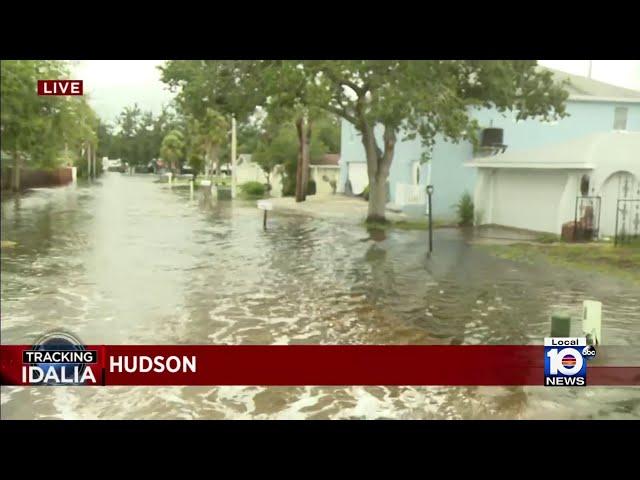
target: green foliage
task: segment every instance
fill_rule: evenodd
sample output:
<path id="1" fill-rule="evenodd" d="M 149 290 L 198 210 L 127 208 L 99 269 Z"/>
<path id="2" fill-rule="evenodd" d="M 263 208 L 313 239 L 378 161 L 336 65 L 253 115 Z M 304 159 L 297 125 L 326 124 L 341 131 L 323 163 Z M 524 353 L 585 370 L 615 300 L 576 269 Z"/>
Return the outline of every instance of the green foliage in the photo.
<path id="1" fill-rule="evenodd" d="M 2 60 L 1 65 L 1 135 L 2 149 L 19 158 L 22 165 L 37 168 L 51 168 L 63 163 L 78 162 L 81 154 L 81 148 L 88 142 L 95 146 L 97 142 L 96 130 L 98 126 L 97 117 L 88 104 L 85 97 L 77 96 L 37 96 L 37 79 L 66 79 L 70 76 L 68 63 L 61 61 L 37 60 Z"/>
<path id="2" fill-rule="evenodd" d="M 187 147 L 189 163 L 197 172 L 201 171 L 207 164 L 213 172 L 214 165 L 219 163 L 220 157 L 219 153 L 222 144 L 227 141 L 228 132 L 230 127 L 228 119 L 223 116 L 218 112 L 210 108 L 208 108 L 203 111 L 201 118 L 187 117 Z"/>
<path id="3" fill-rule="evenodd" d="M 293 122 L 277 123 L 273 117 L 268 117 L 263 124 L 263 129 L 257 143 L 256 149 L 251 159 L 260 166 L 269 178 L 277 166 L 283 166 L 283 195 L 288 196 L 295 194 L 297 167 L 299 152 L 299 145 L 296 128 Z M 320 140 L 312 141 L 310 145 L 310 158 L 316 158 L 327 152 L 327 148 Z"/>
<path id="4" fill-rule="evenodd" d="M 146 165 L 154 159 L 158 157 L 162 141 L 169 132 L 180 128 L 183 121 L 170 108 L 164 108 L 158 117 L 154 118 L 152 112 L 142 112 L 135 103 L 132 107 L 125 107 L 118 118 L 116 129 L 117 133 L 112 138 L 111 150 L 104 155 L 113 158 L 120 158 L 131 165 Z"/>
<path id="5" fill-rule="evenodd" d="M 277 166 L 284 166 L 283 191 L 283 195 L 289 195 L 295 192 L 296 171 L 298 154 L 298 144 L 296 136 L 295 126 L 290 123 L 279 125 L 274 122 L 267 121 L 264 126 L 265 130 L 262 133 L 257 142 L 256 149 L 252 156 L 252 160 L 261 167 L 269 177 Z"/>
<path id="6" fill-rule="evenodd" d="M 173 130 L 167 134 L 162 141 L 160 152 L 161 158 L 169 164 L 173 168 L 179 169 L 180 165 L 180 161 L 184 158 L 185 143 L 182 133 L 178 130 Z"/>
<path id="7" fill-rule="evenodd" d="M 537 68 L 537 61 L 505 60 L 276 60 L 225 61 L 171 61 L 162 67 L 162 78 L 173 90 L 178 91 L 178 102 L 186 111 L 195 112 L 210 107 L 229 115 L 235 114 L 239 120 L 246 121 L 260 106 L 277 124 L 306 116 L 312 125 L 321 110 L 352 123 L 361 134 L 371 177 L 370 182 L 383 183 L 387 180 L 399 136 L 410 139 L 419 137 L 429 152 L 439 135 L 453 142 L 468 140 L 476 144 L 479 126 L 474 117 L 475 110 L 492 106 L 499 112 L 515 111 L 517 119 L 536 118 L 551 120 L 565 116 L 565 101 L 569 95 L 562 85 L 555 84 L 551 72 Z M 373 218 L 385 218 L 382 203 L 374 206 Z M 379 125 L 382 130 L 382 143 L 373 132 Z M 335 142 L 325 138 L 327 144 Z"/>
<path id="8" fill-rule="evenodd" d="M 311 142 L 312 154 L 311 158 L 317 158 L 317 156 L 328 153 L 340 153 L 341 127 L 340 120 L 336 115 L 319 112 L 316 116 L 312 123 L 312 131 Z M 314 156 L 314 151 L 316 155 Z"/>
<path id="9" fill-rule="evenodd" d="M 560 241 L 560 237 L 557 235 L 552 234 L 548 233 L 546 233 L 538 236 L 536 239 L 537 242 L 542 243 L 549 244 Z"/>
<path id="10" fill-rule="evenodd" d="M 265 185 L 259 182 L 255 181 L 251 181 L 243 184 L 239 186 L 241 192 L 247 196 L 254 197 L 260 197 L 265 195 L 266 189 Z"/>
<path id="11" fill-rule="evenodd" d="M 558 242 L 550 245 L 515 244 L 511 245 L 494 245 L 486 247 L 493 255 L 509 260 L 539 265 L 541 261 L 546 260 L 561 266 L 581 269 L 588 272 L 601 273 L 618 276 L 632 281 L 640 286 L 640 248 L 627 246 L 617 248 L 610 244 L 603 243 L 577 244 L 562 243 Z"/>
<path id="12" fill-rule="evenodd" d="M 458 220 L 458 224 L 461 226 L 469 226 L 473 225 L 474 215 L 474 204 L 470 194 L 466 191 L 456 205 L 456 209 Z"/>
<path id="13" fill-rule="evenodd" d="M 307 195 L 315 195 L 317 191 L 316 182 L 313 180 L 309 180 L 307 187 Z"/>
<path id="14" fill-rule="evenodd" d="M 365 200 L 367 200 L 369 199 L 370 187 L 368 184 L 363 191 L 361 195 Z"/>
<path id="15" fill-rule="evenodd" d="M 214 60 L 176 60 L 165 62 L 160 68 L 162 81 L 168 85 L 171 90 L 177 92 L 176 101 L 179 110 L 196 118 L 202 118 L 208 108 L 216 111 L 228 118 L 234 115 L 239 123 L 244 123 L 255 110 L 256 106 L 263 104 L 265 100 L 263 92 L 255 88 L 262 80 L 254 77 L 250 69 L 254 62 L 250 61 Z"/>

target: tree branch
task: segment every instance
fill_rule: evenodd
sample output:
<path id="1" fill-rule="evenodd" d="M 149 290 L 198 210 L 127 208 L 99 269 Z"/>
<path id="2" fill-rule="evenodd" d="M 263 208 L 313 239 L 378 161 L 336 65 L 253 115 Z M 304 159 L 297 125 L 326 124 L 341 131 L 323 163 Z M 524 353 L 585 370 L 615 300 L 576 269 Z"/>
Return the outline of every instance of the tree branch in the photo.
<path id="1" fill-rule="evenodd" d="M 322 104 L 316 104 L 317 107 L 323 109 L 327 111 L 335 114 L 345 119 L 351 123 L 355 126 L 359 125 L 358 124 L 358 119 L 354 116 L 347 113 L 345 109 L 336 107 L 330 105 Z"/>
<path id="2" fill-rule="evenodd" d="M 339 85 L 344 85 L 352 89 L 359 97 L 363 96 L 366 91 L 353 82 L 349 80 L 339 77 L 329 70 L 322 70 L 328 76 L 330 80 Z"/>

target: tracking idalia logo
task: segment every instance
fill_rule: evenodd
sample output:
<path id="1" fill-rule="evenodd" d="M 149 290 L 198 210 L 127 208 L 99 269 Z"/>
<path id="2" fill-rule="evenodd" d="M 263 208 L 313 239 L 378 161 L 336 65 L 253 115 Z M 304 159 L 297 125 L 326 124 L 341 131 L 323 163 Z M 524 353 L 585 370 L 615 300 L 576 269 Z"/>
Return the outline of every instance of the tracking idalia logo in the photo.
<path id="1" fill-rule="evenodd" d="M 97 350 L 87 350 L 81 342 L 71 334 L 63 332 L 48 333 L 41 338 L 33 345 L 32 349 L 23 351 L 22 356 L 23 365 L 21 371 L 23 383 L 29 385 L 88 385 L 97 384 L 97 379 L 92 367 L 97 364 Z"/>

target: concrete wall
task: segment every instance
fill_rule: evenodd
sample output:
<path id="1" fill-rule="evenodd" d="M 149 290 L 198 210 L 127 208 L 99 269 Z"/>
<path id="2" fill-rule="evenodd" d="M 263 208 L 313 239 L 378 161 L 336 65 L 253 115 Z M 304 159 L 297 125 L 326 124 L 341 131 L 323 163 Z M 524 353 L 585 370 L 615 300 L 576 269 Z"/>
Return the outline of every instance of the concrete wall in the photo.
<path id="1" fill-rule="evenodd" d="M 267 183 L 267 174 L 255 162 L 245 161 L 243 163 L 237 166 L 236 180 L 238 185 L 241 185 L 247 182 L 256 181 L 265 184 Z M 282 196 L 282 169 L 277 167 L 271 175 L 271 196 Z"/>
<path id="2" fill-rule="evenodd" d="M 316 192 L 320 194 L 334 193 L 330 181 L 338 181 L 340 171 L 338 168 L 326 166 L 312 166 L 310 168 L 310 174 L 309 176 L 310 180 L 314 180 L 316 184 Z M 324 180 L 325 176 L 329 181 Z"/>
<path id="3" fill-rule="evenodd" d="M 501 114 L 494 109 L 477 110 L 473 114 L 482 127 L 504 128 L 504 142 L 510 150 L 526 149 L 566 141 L 599 131 L 609 131 L 613 129 L 615 106 L 623 106 L 628 108 L 627 130 L 640 131 L 640 104 L 571 101 L 566 105 L 569 116 L 561 120 L 547 123 L 536 120 L 516 121 L 514 113 Z M 472 145 L 467 142 L 454 144 L 439 138 L 434 146 L 431 158 L 431 181 L 435 188 L 434 197 L 434 214 L 437 219 L 455 219 L 455 205 L 465 191 L 473 194 L 477 176 L 477 169 L 465 167 L 464 163 L 472 159 L 474 155 Z M 391 200 L 395 199 L 396 183 L 413 183 L 413 162 L 419 162 L 425 149 L 419 139 L 398 142 L 389 176 Z M 338 191 L 342 193 L 347 177 L 348 162 L 366 162 L 364 148 L 361 142 L 361 137 L 350 123 L 343 121 L 341 132 L 341 167 Z M 429 165 L 425 164 L 420 167 L 420 185 L 426 185 Z M 376 137 L 382 146 L 382 127 L 376 129 Z"/>
<path id="4" fill-rule="evenodd" d="M 45 170 L 22 168 L 20 170 L 20 181 L 21 189 L 52 187 L 66 185 L 75 181 L 76 171 L 75 167 L 61 167 L 53 170 Z M 2 170 L 2 189 L 10 189 L 13 179 L 13 169 L 9 167 Z"/>

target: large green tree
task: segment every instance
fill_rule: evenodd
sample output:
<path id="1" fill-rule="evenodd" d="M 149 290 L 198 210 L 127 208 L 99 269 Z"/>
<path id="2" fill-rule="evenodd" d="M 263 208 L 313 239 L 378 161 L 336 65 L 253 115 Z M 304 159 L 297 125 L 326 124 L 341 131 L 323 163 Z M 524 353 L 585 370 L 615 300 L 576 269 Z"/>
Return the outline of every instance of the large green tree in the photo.
<path id="1" fill-rule="evenodd" d="M 205 174 L 213 175 L 215 169 L 216 173 L 219 174 L 221 161 L 220 156 L 221 145 L 227 140 L 230 125 L 228 119 L 212 108 L 208 107 L 201 114 L 199 118 L 190 118 L 190 132 L 193 137 L 190 141 L 194 144 L 204 157 Z"/>
<path id="2" fill-rule="evenodd" d="M 136 104 L 132 106 L 125 107 L 118 117 L 115 126 L 108 123 L 100 122 L 97 128 L 99 143 L 98 147 L 100 155 L 112 158 L 120 158 L 132 165 L 147 165 L 154 159 L 158 157 L 162 141 L 171 130 L 183 128 L 185 122 L 170 107 L 165 106 L 157 117 L 150 111 L 141 111 Z"/>
<path id="3" fill-rule="evenodd" d="M 272 92 L 276 86 L 282 93 L 271 97 L 271 101 L 289 104 L 293 102 L 312 108 L 320 108 L 350 122 L 360 134 L 367 161 L 370 191 L 367 221 L 385 221 L 386 183 L 399 137 L 421 139 L 428 152 L 439 136 L 454 142 L 465 140 L 476 141 L 479 126 L 473 115 L 474 108 L 495 108 L 500 112 L 515 111 L 518 119 L 532 118 L 553 119 L 564 115 L 567 93 L 561 85 L 554 83 L 550 72 L 539 69 L 535 61 L 495 61 L 465 60 L 413 61 L 385 60 L 329 61 L 310 60 L 306 61 L 263 61 L 259 67 L 266 91 Z"/>
<path id="4" fill-rule="evenodd" d="M 94 148 L 97 141 L 95 133 L 97 126 L 97 118 L 84 97 L 37 96 L 37 80 L 42 79 L 67 79 L 70 75 L 69 63 L 61 61 L 29 60 L 7 60 L 1 62 L 1 108 L 0 127 L 3 151 L 10 153 L 13 158 L 13 170 L 12 189 L 20 190 L 20 172 L 24 165 L 41 168 L 49 168 L 79 158 L 81 150 L 90 143 Z"/>
<path id="5" fill-rule="evenodd" d="M 199 132 L 200 142 L 204 145 L 207 152 L 206 166 L 214 164 L 218 167 L 231 157 L 229 131 L 230 122 L 233 117 L 237 120 L 237 133 L 238 153 L 249 151 L 252 153 L 258 139 L 257 130 L 252 119 L 258 105 L 264 103 L 263 92 L 257 88 L 257 81 L 251 78 L 251 62 L 190 60 L 167 61 L 161 68 L 161 79 L 177 94 L 175 100 L 177 110 L 192 122 L 197 122 L 198 129 L 190 128 L 190 132 Z M 188 139 L 189 143 L 193 143 L 194 139 Z"/>
<path id="6" fill-rule="evenodd" d="M 297 182 L 299 158 L 299 140 L 293 120 L 282 123 L 277 119 L 267 117 L 263 124 L 261 134 L 255 148 L 252 158 L 263 170 L 266 174 L 269 185 L 271 184 L 271 177 L 276 168 L 282 166 L 284 175 L 283 182 L 283 195 L 295 195 Z M 330 148 L 323 142 L 322 137 L 330 134 L 319 129 L 314 131 L 314 137 L 310 143 L 310 149 L 309 154 L 310 158 L 317 158 L 328 152 Z"/>

